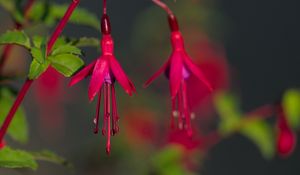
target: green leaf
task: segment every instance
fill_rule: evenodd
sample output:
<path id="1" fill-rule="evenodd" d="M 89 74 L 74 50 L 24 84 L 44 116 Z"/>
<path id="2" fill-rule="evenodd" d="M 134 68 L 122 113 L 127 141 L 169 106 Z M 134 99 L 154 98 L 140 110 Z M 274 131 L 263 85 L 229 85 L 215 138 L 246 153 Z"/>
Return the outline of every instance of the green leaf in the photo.
<path id="1" fill-rule="evenodd" d="M 45 63 L 46 57 L 47 56 L 46 49 L 46 38 L 41 38 L 41 41 L 40 38 L 36 37 L 33 40 L 33 42 L 35 46 L 35 47 L 32 48 L 31 51 L 32 58 L 36 60 L 38 63 L 43 64 Z"/>
<path id="2" fill-rule="evenodd" d="M 31 49 L 31 54 L 33 59 L 37 61 L 39 64 L 43 64 L 44 63 L 46 58 L 44 57 L 46 57 L 45 52 L 43 54 L 43 51 L 41 49 L 34 47 Z"/>
<path id="3" fill-rule="evenodd" d="M 68 54 L 81 55 L 81 50 L 75 46 L 69 45 L 64 45 L 60 46 L 56 48 L 52 51 L 51 56 L 54 56 L 62 54 Z"/>
<path id="4" fill-rule="evenodd" d="M 15 9 L 15 2 L 11 0 L 7 1 L 9 0 L 0 0 L 0 6 L 1 6 L 6 10 L 10 12 L 13 12 Z"/>
<path id="5" fill-rule="evenodd" d="M 35 59 L 33 59 L 33 61 L 31 63 L 29 72 L 28 77 L 29 79 L 33 80 L 38 78 L 41 74 L 45 72 L 50 64 L 49 60 L 46 59 L 44 63 L 40 63 Z"/>
<path id="6" fill-rule="evenodd" d="M 239 109 L 239 105 L 238 101 L 236 97 L 230 94 L 227 94 L 223 92 L 218 94 L 217 94 L 214 99 L 214 101 L 215 107 L 219 115 L 221 120 L 219 126 L 220 132 L 225 135 L 229 134 L 233 131 L 236 130 L 237 126 L 238 126 L 241 119 L 242 114 Z"/>
<path id="7" fill-rule="evenodd" d="M 289 125 L 295 129 L 300 127 L 300 91 L 295 89 L 291 89 L 287 91 L 284 94 L 282 103 L 284 112 L 285 112 Z"/>
<path id="8" fill-rule="evenodd" d="M 62 157 L 52 152 L 47 150 L 42 150 L 44 151 L 37 152 L 33 152 L 31 153 L 37 161 L 38 160 L 45 161 L 61 165 L 71 169 L 75 168 L 74 167 L 72 164 Z"/>
<path id="9" fill-rule="evenodd" d="M 70 43 L 75 46 L 78 47 L 100 47 L 100 42 L 98 38 L 88 37 L 81 37 L 83 38 L 75 39 L 71 39 L 71 42 Z"/>
<path id="10" fill-rule="evenodd" d="M 0 44 L 16 44 L 24 47 L 28 49 L 30 49 L 31 45 L 30 44 L 30 40 L 28 36 L 23 32 L 25 31 L 12 30 L 14 31 L 8 31 L 0 36 Z"/>
<path id="11" fill-rule="evenodd" d="M 41 48 L 41 46 L 43 42 L 43 40 L 46 40 L 41 36 L 33 36 L 33 39 L 32 39 L 34 47 L 39 48 Z"/>
<path id="12" fill-rule="evenodd" d="M 272 127 L 268 125 L 268 123 L 262 120 L 256 119 L 258 120 L 250 120 L 241 127 L 241 134 L 248 138 L 249 139 L 254 142 L 254 143 L 260 150 L 262 154 L 265 158 L 269 159 L 273 157 L 275 153 L 275 138 L 274 131 Z"/>
<path id="13" fill-rule="evenodd" d="M 13 150 L 7 146 L 0 150 L 0 167 L 7 168 L 29 168 L 35 170 L 36 170 L 38 166 L 36 161 L 35 161 L 33 156 L 29 153 L 21 150 Z"/>
<path id="14" fill-rule="evenodd" d="M 7 134 L 13 139 L 21 143 L 26 143 L 28 140 L 28 127 L 27 122 L 25 117 L 25 113 L 22 107 L 20 107 L 17 111 L 8 129 Z M 0 93 L 0 104 L 1 108 L 0 113 L 0 123 L 3 123 L 4 119 L 9 111 L 14 101 L 14 98 L 12 93 L 9 89 L 3 88 L 1 88 Z"/>
<path id="15" fill-rule="evenodd" d="M 74 73 L 84 65 L 84 63 L 78 56 L 71 54 L 61 54 L 59 55 L 53 56 L 49 56 L 48 59 L 50 60 L 51 64 L 52 67 L 65 76 L 68 77 L 72 76 Z"/>
<path id="16" fill-rule="evenodd" d="M 165 175 L 187 175 L 191 174 L 182 166 L 182 160 L 184 152 L 183 148 L 181 146 L 174 144 L 173 144 L 166 147 L 153 156 L 152 162 L 155 169 L 157 171 L 156 174 Z"/>

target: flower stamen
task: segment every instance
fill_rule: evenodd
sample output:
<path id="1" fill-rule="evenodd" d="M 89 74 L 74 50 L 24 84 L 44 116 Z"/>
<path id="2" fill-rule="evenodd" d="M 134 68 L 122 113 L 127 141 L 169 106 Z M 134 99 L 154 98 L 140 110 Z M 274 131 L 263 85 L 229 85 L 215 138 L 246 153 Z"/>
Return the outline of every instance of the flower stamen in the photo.
<path id="1" fill-rule="evenodd" d="M 114 135 L 118 133 L 119 132 L 119 128 L 118 124 L 119 118 L 117 110 L 117 104 L 116 100 L 115 89 L 114 84 L 112 84 L 111 89 L 112 93 L 111 91 L 112 95 L 112 129 L 113 127 L 112 134 Z"/>
<path id="2" fill-rule="evenodd" d="M 94 133 L 97 134 L 99 130 L 99 125 L 98 127 L 99 121 L 100 110 L 101 96 L 101 89 L 98 94 L 98 98 L 96 110 L 96 117 L 94 119 L 95 128 L 94 129 Z"/>

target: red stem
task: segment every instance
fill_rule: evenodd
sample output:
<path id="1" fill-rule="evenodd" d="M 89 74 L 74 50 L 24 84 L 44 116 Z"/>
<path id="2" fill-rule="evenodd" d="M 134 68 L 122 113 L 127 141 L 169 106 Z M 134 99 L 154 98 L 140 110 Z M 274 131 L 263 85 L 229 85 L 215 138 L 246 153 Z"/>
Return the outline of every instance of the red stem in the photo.
<path id="1" fill-rule="evenodd" d="M 60 21 L 58 25 L 52 35 L 49 41 L 48 40 L 47 51 L 47 55 L 49 54 L 53 46 L 58 38 L 62 32 L 70 17 L 73 12 L 77 6 L 79 4 L 80 0 L 73 0 L 71 4 L 69 6 L 63 17 Z"/>
<path id="2" fill-rule="evenodd" d="M 35 2 L 35 0 L 28 0 L 27 4 L 25 6 L 24 11 L 23 15 L 24 14 L 25 19 L 28 19 L 29 14 L 31 9 L 32 9 L 33 5 Z"/>
<path id="3" fill-rule="evenodd" d="M 169 14 L 167 15 L 173 15 L 173 13 L 167 5 L 159 0 L 152 0 L 153 2 L 164 10 Z"/>
<path id="4" fill-rule="evenodd" d="M 30 87 L 33 81 L 34 80 L 31 80 L 27 79 L 23 85 L 14 103 L 4 121 L 1 127 L 0 132 L 0 141 L 2 141 L 5 134 L 15 114 L 15 113 L 19 107 Z M 80 0 L 73 0 L 69 7 L 68 8 L 64 16 L 61 20 L 59 24 L 56 28 L 50 39 L 48 43 L 47 51 L 47 55 L 49 54 L 54 44 L 64 28 L 68 21 L 71 15 L 77 6 L 79 4 Z"/>
<path id="5" fill-rule="evenodd" d="M 19 107 L 19 106 L 21 103 L 28 90 L 29 89 L 31 84 L 32 84 L 33 80 L 31 80 L 27 79 L 23 85 L 16 99 L 7 116 L 4 121 L 0 130 L 0 142 L 2 141 L 5 134 L 13 118 L 15 113 Z"/>
<path id="6" fill-rule="evenodd" d="M 169 26 L 172 32 L 180 31 L 179 30 L 179 26 L 175 15 L 174 14 L 167 5 L 159 0 L 152 0 L 153 2 L 167 12 L 168 16 L 168 18 Z"/>
<path id="7" fill-rule="evenodd" d="M 247 118 L 266 118 L 271 117 L 274 113 L 274 109 L 275 111 L 274 105 L 269 104 L 265 104 L 267 105 L 264 105 L 252 111 L 247 113 L 246 115 L 250 117 Z"/>

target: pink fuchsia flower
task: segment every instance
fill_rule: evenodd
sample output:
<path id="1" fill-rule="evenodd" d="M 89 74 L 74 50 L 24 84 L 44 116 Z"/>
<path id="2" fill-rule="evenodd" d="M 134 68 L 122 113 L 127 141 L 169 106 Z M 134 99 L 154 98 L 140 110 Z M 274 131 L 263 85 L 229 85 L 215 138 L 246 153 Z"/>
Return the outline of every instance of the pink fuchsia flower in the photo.
<path id="1" fill-rule="evenodd" d="M 96 113 L 96 117 L 94 118 L 95 128 L 94 132 L 98 134 L 98 126 L 99 116 L 101 97 L 101 90 L 104 94 L 104 121 L 102 129 L 102 134 L 107 137 L 107 141 L 106 150 L 109 155 L 110 151 L 110 136 L 116 134 L 119 130 L 118 124 L 119 116 L 118 117 L 116 98 L 114 85 L 116 80 L 117 80 L 124 90 L 131 96 L 134 91 L 135 93 L 135 88 L 133 84 L 124 72 L 114 55 L 114 45 L 113 40 L 110 34 L 110 24 L 108 16 L 105 13 L 102 17 L 101 28 L 102 26 L 102 36 L 101 43 L 102 55 L 75 75 L 70 81 L 69 85 L 72 86 L 91 74 L 91 78 L 88 90 L 88 97 L 91 102 L 98 93 L 98 101 Z M 112 119 L 112 130 L 111 127 L 111 117 Z"/>
<path id="2" fill-rule="evenodd" d="M 294 150 L 296 145 L 297 139 L 296 135 L 290 127 L 287 120 L 283 110 L 282 107 L 279 107 L 278 112 L 278 126 L 277 145 L 277 150 L 280 156 L 285 157 L 289 156 Z"/>
<path id="3" fill-rule="evenodd" d="M 165 4 L 158 0 L 153 0 L 153 2 L 164 9 L 168 14 L 168 18 L 171 31 L 171 37 L 172 51 L 171 55 L 165 64 L 145 83 L 145 87 L 146 87 L 161 74 L 162 74 L 164 71 L 169 79 L 169 83 L 171 94 L 172 107 L 171 118 L 171 127 L 174 128 L 175 126 L 175 118 L 178 118 L 177 125 L 178 129 L 185 129 L 190 137 L 192 134 L 191 119 L 194 115 L 190 111 L 189 104 L 187 96 L 187 85 L 186 81 L 192 75 L 196 77 L 198 81 L 201 81 L 206 88 L 212 91 L 212 87 L 202 72 L 194 63 L 187 53 L 184 46 L 184 41 L 181 33 L 180 33 L 178 24 L 176 18 L 172 12 Z"/>

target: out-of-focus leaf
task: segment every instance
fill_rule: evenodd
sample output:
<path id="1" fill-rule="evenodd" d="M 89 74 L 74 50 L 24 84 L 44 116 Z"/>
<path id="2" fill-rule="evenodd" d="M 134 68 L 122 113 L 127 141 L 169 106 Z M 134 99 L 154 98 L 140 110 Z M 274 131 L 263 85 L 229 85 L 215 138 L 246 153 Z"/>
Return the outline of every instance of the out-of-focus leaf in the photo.
<path id="1" fill-rule="evenodd" d="M 0 0 L 0 6 L 1 6 L 6 10 L 10 12 L 13 12 L 15 9 L 15 2 L 12 0 L 7 1 L 9 0 Z"/>
<path id="2" fill-rule="evenodd" d="M 289 125 L 294 128 L 299 128 L 300 126 L 300 91 L 295 89 L 290 89 L 284 93 L 282 104 L 283 105 L 283 109 L 287 118 Z"/>
<path id="3" fill-rule="evenodd" d="M 83 38 L 75 39 L 71 39 L 71 44 L 77 47 L 98 47 L 100 46 L 100 42 L 98 38 L 88 37 L 81 37 Z"/>
<path id="4" fill-rule="evenodd" d="M 12 139 L 21 143 L 26 143 L 28 140 L 28 127 L 23 108 L 19 108 L 14 117 L 11 123 L 7 133 Z M 14 99 L 12 92 L 10 90 L 3 88 L 1 88 L 0 93 L 0 104 L 1 108 L 0 113 L 0 123 L 3 123 L 4 119 L 9 111 L 13 103 Z"/>
<path id="5" fill-rule="evenodd" d="M 83 25 L 87 26 L 92 27 L 98 30 L 100 29 L 100 21 L 95 15 L 91 13 L 87 10 L 82 8 L 77 8 L 74 12 L 70 18 L 69 22 L 74 23 L 79 25 Z M 54 5 L 53 8 L 53 16 L 56 16 L 57 18 L 61 18 L 64 14 L 68 6 L 66 5 Z"/>
<path id="6" fill-rule="evenodd" d="M 24 23 L 24 19 L 25 21 L 24 16 L 25 15 L 23 15 L 21 10 L 15 10 L 14 12 L 13 10 L 12 16 L 14 20 L 15 21 L 21 24 Z"/>
<path id="7" fill-rule="evenodd" d="M 31 154 L 25 151 L 19 150 L 13 150 L 7 146 L 0 150 L 0 167 L 5 168 L 29 168 L 35 170 L 36 170 L 38 166 L 37 163 L 34 158 Z"/>
<path id="8" fill-rule="evenodd" d="M 51 64 L 52 67 L 65 76 L 68 77 L 72 76 L 76 71 L 84 65 L 84 63 L 78 56 L 71 54 L 61 54 L 59 55 L 53 56 L 49 56 L 48 59 L 50 60 Z"/>
<path id="9" fill-rule="evenodd" d="M 246 123 L 244 123 L 242 127 L 240 129 L 241 134 L 243 135 L 252 141 L 258 147 L 262 154 L 265 158 L 269 159 L 273 157 L 275 152 L 275 137 L 273 128 L 266 122 L 262 120 L 257 119 L 255 120 L 250 120 Z"/>
<path id="10" fill-rule="evenodd" d="M 30 41 L 29 37 L 22 31 L 14 30 L 12 31 L 8 31 L 0 36 L 0 44 L 16 44 L 24 47 L 28 49 L 30 49 L 31 45 L 30 46 Z"/>
<path id="11" fill-rule="evenodd" d="M 56 21 L 62 18 L 64 14 L 68 7 L 68 5 L 64 4 L 56 4 L 52 2 L 47 4 L 48 3 L 42 2 L 37 2 L 33 7 L 29 15 L 30 19 L 36 22 L 45 21 L 46 23 L 47 24 L 51 26 L 55 24 Z M 98 30 L 100 29 L 100 23 L 98 18 L 87 10 L 78 7 L 73 13 L 71 17 L 70 18 L 69 22 L 74 23 L 79 25 L 83 25 L 87 26 L 92 27 Z"/>
<path id="12" fill-rule="evenodd" d="M 183 150 L 180 146 L 176 145 L 169 145 L 155 155 L 154 154 L 153 161 L 153 165 L 158 174 L 165 175 L 188 175 L 189 173 L 184 168 L 182 164 Z"/>
<path id="13" fill-rule="evenodd" d="M 49 162 L 57 164 L 64 166 L 68 168 L 73 168 L 74 166 L 72 164 L 62 157 L 52 152 L 47 150 L 44 150 L 40 152 L 33 152 L 31 153 L 36 160 L 46 161 Z"/>
<path id="14" fill-rule="evenodd" d="M 46 59 L 44 63 L 40 63 L 35 59 L 33 59 L 33 61 L 31 63 L 29 72 L 28 77 L 28 78 L 32 80 L 36 79 L 44 72 L 45 72 L 50 64 L 50 61 Z"/>
<path id="15" fill-rule="evenodd" d="M 242 115 L 239 109 L 238 110 L 239 104 L 237 98 L 230 94 L 227 94 L 223 92 L 216 95 L 214 100 L 215 106 L 217 111 L 220 116 L 221 120 L 219 126 L 220 132 L 225 135 L 229 134 L 233 131 L 237 129 L 237 127 L 239 124 Z"/>

